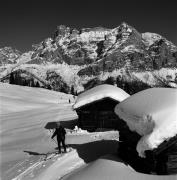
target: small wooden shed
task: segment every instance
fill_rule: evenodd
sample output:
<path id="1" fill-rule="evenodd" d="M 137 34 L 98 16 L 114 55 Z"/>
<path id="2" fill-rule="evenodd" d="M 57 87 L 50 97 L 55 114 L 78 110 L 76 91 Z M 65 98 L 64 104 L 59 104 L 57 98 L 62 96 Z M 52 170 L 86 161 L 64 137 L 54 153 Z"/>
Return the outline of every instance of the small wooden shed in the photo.
<path id="1" fill-rule="evenodd" d="M 122 159 L 133 167 L 136 171 L 149 174 L 154 173 L 159 175 L 176 174 L 177 174 L 177 135 L 162 143 L 156 148 L 152 150 L 145 151 L 146 157 L 144 158 L 139 157 L 138 152 L 137 154 L 136 148 L 137 144 L 141 137 L 138 133 L 129 130 L 128 126 L 122 121 L 122 123 L 120 119 L 118 128 L 119 132 L 119 145 L 118 154 Z"/>
<path id="2" fill-rule="evenodd" d="M 118 119 L 114 111 L 115 106 L 120 102 L 129 96 L 126 92 L 116 86 L 104 84 L 105 85 L 100 85 L 93 88 L 79 95 L 73 107 L 76 111 L 78 115 L 79 127 L 80 127 L 89 131 L 94 131 L 100 128 L 101 129 L 117 129 Z"/>
<path id="3" fill-rule="evenodd" d="M 136 170 L 143 173 L 155 173 L 159 175 L 172 174 L 177 174 L 177 110 L 177 89 L 167 88 L 152 88 L 137 93 L 126 99 L 120 103 L 115 107 L 115 112 L 119 118 L 120 125 L 118 126 L 120 143 L 119 148 L 119 155 L 129 164 Z"/>

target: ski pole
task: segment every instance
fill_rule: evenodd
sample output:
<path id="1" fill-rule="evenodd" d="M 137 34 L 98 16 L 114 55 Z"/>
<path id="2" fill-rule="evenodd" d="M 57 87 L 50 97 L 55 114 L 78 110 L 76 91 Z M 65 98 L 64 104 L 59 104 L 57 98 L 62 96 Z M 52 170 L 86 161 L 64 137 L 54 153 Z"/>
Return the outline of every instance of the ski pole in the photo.
<path id="1" fill-rule="evenodd" d="M 52 139 L 55 143 L 57 146 L 57 142 L 52 138 Z M 51 135 L 51 130 L 50 133 Z"/>
<path id="2" fill-rule="evenodd" d="M 52 139 L 55 143 L 57 146 L 57 142 L 53 139 Z"/>
<path id="3" fill-rule="evenodd" d="M 50 136 L 51 137 L 52 132 L 51 131 L 49 128 Z M 52 139 L 56 145 L 57 145 L 56 141 L 52 138 Z"/>

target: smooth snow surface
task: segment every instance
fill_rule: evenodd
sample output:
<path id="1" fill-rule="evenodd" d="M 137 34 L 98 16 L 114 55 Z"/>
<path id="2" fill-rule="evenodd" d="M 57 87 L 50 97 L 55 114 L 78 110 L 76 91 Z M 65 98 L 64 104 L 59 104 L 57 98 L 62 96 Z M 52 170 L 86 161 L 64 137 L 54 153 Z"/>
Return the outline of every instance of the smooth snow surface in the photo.
<path id="1" fill-rule="evenodd" d="M 140 92 L 128 98 L 119 104 L 115 108 L 115 113 L 121 118 L 126 121 L 128 126 L 129 126 L 130 130 L 135 131 L 143 137 L 140 140 L 137 145 L 137 151 L 141 157 L 145 157 L 144 152 L 146 150 L 151 150 L 158 147 L 163 141 L 167 140 L 172 137 L 174 137 L 177 133 L 177 89 L 167 88 L 152 88 Z"/>
<path id="2" fill-rule="evenodd" d="M 76 109 L 87 104 L 91 103 L 95 101 L 100 100 L 107 97 L 115 100 L 119 102 L 120 102 L 129 97 L 129 94 L 128 94 L 124 91 L 121 89 L 115 86 L 106 84 L 104 84 L 95 87 L 79 95 L 77 99 L 75 104 L 74 104 L 73 108 Z"/>
<path id="3" fill-rule="evenodd" d="M 29 154 L 23 151 L 26 151 L 40 153 L 33 158 L 39 158 L 45 154 L 53 151 L 56 145 L 51 139 L 51 133 L 47 130 L 43 127 L 49 122 L 58 121 L 66 121 L 73 118 L 77 117 L 77 113 L 72 110 L 71 105 L 68 101 L 69 99 L 73 102 L 74 100 L 72 95 L 66 95 L 68 94 L 48 90 L 40 88 L 34 88 L 22 86 L 0 83 L 0 179 L 8 180 L 22 172 L 27 165 L 32 166 L 33 162 L 28 161 Z M 16 170 L 18 168 L 19 172 Z"/>
<path id="4" fill-rule="evenodd" d="M 177 176 L 174 175 L 170 176 L 164 176 L 154 175 L 142 174 L 135 171 L 129 166 L 128 166 L 122 162 L 121 161 L 117 156 L 113 155 L 106 155 L 108 156 L 104 156 L 86 166 L 79 169 L 65 177 L 61 179 L 64 180 L 176 180 Z"/>

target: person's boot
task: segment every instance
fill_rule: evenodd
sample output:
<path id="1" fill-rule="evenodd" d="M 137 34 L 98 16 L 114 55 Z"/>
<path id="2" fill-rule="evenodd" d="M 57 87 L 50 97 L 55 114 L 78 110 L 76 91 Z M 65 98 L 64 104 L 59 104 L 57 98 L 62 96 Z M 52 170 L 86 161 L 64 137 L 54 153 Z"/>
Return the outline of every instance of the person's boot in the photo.
<path id="1" fill-rule="evenodd" d="M 59 150 L 58 153 L 61 154 L 61 150 Z"/>

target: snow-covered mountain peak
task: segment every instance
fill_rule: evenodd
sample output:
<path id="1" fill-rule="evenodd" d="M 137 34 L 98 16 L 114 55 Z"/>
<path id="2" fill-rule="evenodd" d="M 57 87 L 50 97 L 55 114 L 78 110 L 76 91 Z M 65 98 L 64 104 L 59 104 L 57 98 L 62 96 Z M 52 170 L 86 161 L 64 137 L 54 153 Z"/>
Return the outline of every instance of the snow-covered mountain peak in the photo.
<path id="1" fill-rule="evenodd" d="M 132 29 L 126 22 L 122 22 L 120 26 L 118 28 L 120 32 L 132 32 Z"/>
<path id="2" fill-rule="evenodd" d="M 162 41 L 170 48 L 172 52 L 176 52 L 177 51 L 177 47 L 171 42 L 167 40 L 167 39 L 162 36 L 158 34 L 149 32 L 144 32 L 146 33 L 142 33 L 142 38 L 146 46 L 149 47 L 155 44 L 156 44 L 160 41 Z"/>
<path id="3" fill-rule="evenodd" d="M 20 56 L 22 53 L 19 51 L 11 47 L 3 47 L 5 48 L 0 48 L 0 65 L 7 64 L 7 63 L 11 64 L 16 63 L 16 61 Z"/>
<path id="4" fill-rule="evenodd" d="M 133 27 L 124 22 L 115 28 L 111 29 L 100 27 L 76 29 L 77 28 L 71 28 L 64 25 L 57 26 L 56 30 L 51 37 L 47 38 L 43 41 L 33 46 L 33 51 L 26 53 L 28 54 L 19 55 L 14 62 L 16 66 L 10 66 L 6 73 L 2 73 L 1 75 L 8 74 L 12 69 L 12 71 L 21 64 L 25 64 L 24 69 L 28 66 L 28 70 L 33 71 L 31 66 L 47 66 L 52 65 L 58 67 L 57 65 L 66 64 L 66 66 L 77 66 L 78 69 L 77 76 L 94 76 L 106 71 L 111 72 L 118 69 L 127 69 L 130 71 L 143 71 L 147 70 L 149 71 L 159 69 L 165 67 L 177 67 L 177 47 L 172 43 L 160 35 L 148 32 L 142 34 Z M 40 71 L 43 77 L 48 78 L 51 76 L 56 78 L 58 71 L 52 70 L 51 75 L 47 69 L 46 73 L 40 68 L 35 72 Z M 6 58 L 2 64 L 12 64 L 10 59 L 10 53 L 7 53 L 9 56 L 5 56 Z M 5 47 L 2 52 L 8 52 L 8 48 Z M 4 57 L 3 53 L 2 54 L 0 48 L 0 57 Z M 0 72 L 2 72 L 7 67 L 3 67 Z M 1 62 L 4 58 L 0 58 Z M 35 77 L 39 78 L 37 74 Z"/>

